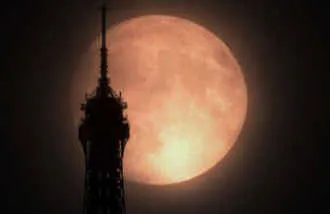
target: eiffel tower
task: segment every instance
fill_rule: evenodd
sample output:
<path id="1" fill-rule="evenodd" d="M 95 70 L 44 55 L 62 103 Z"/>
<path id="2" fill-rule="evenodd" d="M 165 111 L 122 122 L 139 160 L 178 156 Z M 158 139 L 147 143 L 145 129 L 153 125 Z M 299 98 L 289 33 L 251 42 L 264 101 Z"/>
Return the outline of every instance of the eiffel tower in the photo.
<path id="1" fill-rule="evenodd" d="M 107 57 L 106 34 L 106 8 L 104 4 L 101 9 L 101 19 L 102 27 L 101 36 L 102 42 L 100 50 L 101 59 L 100 74 L 98 81 L 98 85 L 94 93 L 87 95 L 85 102 L 81 105 L 81 109 L 84 113 L 79 129 L 79 139 L 82 145 L 85 157 L 85 178 L 84 201 L 84 214 L 125 214 L 125 196 L 123 174 L 123 161 L 124 149 L 129 137 L 129 126 L 127 118 L 124 114 L 124 111 L 127 107 L 127 103 L 121 98 L 121 93 L 117 94 L 110 86 L 110 80 L 107 75 Z"/>

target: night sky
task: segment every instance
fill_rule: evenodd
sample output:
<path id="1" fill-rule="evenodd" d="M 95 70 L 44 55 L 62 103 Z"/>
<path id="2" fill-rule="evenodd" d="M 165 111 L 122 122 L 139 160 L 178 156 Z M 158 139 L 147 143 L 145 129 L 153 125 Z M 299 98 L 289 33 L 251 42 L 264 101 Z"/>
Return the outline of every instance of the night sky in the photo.
<path id="1" fill-rule="evenodd" d="M 205 174 L 182 184 L 163 186 L 149 186 L 127 182 L 126 192 L 128 214 L 153 213 L 157 214 L 174 213 L 240 214 L 247 213 L 256 214 L 329 213 L 321 209 L 328 209 L 329 183 L 327 172 L 329 167 L 325 163 L 327 136 L 328 112 L 326 88 L 329 74 L 328 42 L 325 34 L 329 27 L 329 9 L 324 5 L 300 1 L 238 1 L 232 0 L 220 1 L 140 1 L 109 1 L 108 26 L 131 17 L 148 14 L 166 14 L 187 18 L 206 27 L 224 40 L 231 49 L 243 69 L 247 84 L 249 100 L 247 120 L 235 146 L 222 162 Z M 0 81 L 1 97 L 0 103 L 1 163 L 1 213 L 16 213 L 81 214 L 84 172 L 83 155 L 78 140 L 71 110 L 70 93 L 73 75 L 79 65 L 82 55 L 100 32 L 98 2 L 92 1 L 63 0 L 31 1 L 16 0 L 1 3 L 1 77 Z"/>

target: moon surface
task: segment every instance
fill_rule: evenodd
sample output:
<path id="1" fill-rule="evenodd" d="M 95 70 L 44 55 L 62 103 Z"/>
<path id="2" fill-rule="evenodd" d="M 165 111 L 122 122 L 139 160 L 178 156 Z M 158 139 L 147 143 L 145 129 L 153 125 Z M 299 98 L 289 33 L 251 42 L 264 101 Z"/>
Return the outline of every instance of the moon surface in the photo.
<path id="1" fill-rule="evenodd" d="M 163 185 L 186 181 L 204 173 L 221 161 L 234 144 L 241 130 L 246 117 L 247 105 L 247 91 L 245 81 L 240 67 L 230 50 L 223 41 L 205 28 L 186 19 L 176 17 L 160 15 L 148 15 L 130 19 L 109 28 L 107 32 L 109 75 L 111 79 L 111 86 L 117 90 L 121 90 L 124 98 L 128 104 L 128 117 L 131 127 L 131 136 L 125 150 L 124 163 L 124 174 L 129 180 L 148 184 Z M 96 39 L 84 57 L 73 82 L 74 90 L 73 96 L 76 119 L 80 119 L 77 111 L 86 91 L 90 92 L 96 87 L 99 69 L 99 39 Z"/>

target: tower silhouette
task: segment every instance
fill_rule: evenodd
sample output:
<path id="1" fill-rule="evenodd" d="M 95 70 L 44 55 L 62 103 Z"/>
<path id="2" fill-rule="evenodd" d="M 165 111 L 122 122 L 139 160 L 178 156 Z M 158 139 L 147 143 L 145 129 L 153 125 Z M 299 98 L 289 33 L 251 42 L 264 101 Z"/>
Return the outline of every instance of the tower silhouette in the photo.
<path id="1" fill-rule="evenodd" d="M 90 95 L 86 95 L 86 100 L 81 106 L 81 110 L 85 112 L 79 127 L 79 139 L 81 142 L 85 156 L 85 179 L 84 202 L 84 214 L 125 214 L 125 197 L 123 177 L 123 161 L 124 149 L 129 137 L 129 126 L 126 115 L 124 117 L 124 111 L 127 107 L 127 103 L 122 100 L 121 93 L 118 94 L 109 86 L 110 80 L 107 75 L 107 58 L 106 35 L 106 8 L 104 4 L 101 9 L 101 21 L 102 25 L 101 38 L 102 45 L 100 49 L 101 57 L 100 76 L 98 81 L 98 85 L 94 93 Z"/>

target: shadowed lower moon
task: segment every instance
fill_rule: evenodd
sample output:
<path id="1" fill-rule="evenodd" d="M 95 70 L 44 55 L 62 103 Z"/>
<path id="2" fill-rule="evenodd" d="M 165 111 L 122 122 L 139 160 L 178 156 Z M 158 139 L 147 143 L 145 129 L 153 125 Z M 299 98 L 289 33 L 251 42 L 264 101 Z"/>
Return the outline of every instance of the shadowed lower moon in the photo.
<path id="1" fill-rule="evenodd" d="M 175 17 L 158 15 L 152 15 L 134 18 L 123 22 L 109 29 L 107 34 L 109 73 L 111 84 L 116 90 L 122 90 L 123 96 L 128 103 L 128 117 L 131 127 L 131 135 L 125 151 L 124 164 L 125 177 L 131 180 L 144 183 L 161 185 L 182 182 L 202 174 L 217 164 L 228 152 L 235 142 L 245 119 L 247 108 L 247 92 L 245 82 L 239 65 L 229 49 L 222 40 L 203 27 L 185 19 Z M 91 92 L 96 86 L 99 68 L 99 44 L 97 40 L 85 55 L 73 82 L 73 101 L 77 122 L 79 118 L 77 111 L 86 91 Z"/>

